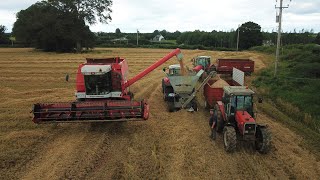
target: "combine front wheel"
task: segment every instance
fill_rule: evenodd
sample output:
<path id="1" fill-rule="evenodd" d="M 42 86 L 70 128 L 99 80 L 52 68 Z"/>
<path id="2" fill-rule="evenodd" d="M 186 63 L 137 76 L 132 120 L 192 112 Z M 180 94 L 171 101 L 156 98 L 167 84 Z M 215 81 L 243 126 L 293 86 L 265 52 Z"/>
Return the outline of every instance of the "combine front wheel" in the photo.
<path id="1" fill-rule="evenodd" d="M 224 145 L 226 152 L 233 152 L 236 148 L 237 141 L 236 138 L 236 132 L 234 128 L 235 127 L 229 126 L 225 126 L 223 132 Z"/>
<path id="2" fill-rule="evenodd" d="M 269 152 L 271 147 L 271 135 L 269 131 L 266 127 L 257 126 L 256 133 L 256 143 L 255 141 L 256 148 L 260 153 L 265 154 Z"/>

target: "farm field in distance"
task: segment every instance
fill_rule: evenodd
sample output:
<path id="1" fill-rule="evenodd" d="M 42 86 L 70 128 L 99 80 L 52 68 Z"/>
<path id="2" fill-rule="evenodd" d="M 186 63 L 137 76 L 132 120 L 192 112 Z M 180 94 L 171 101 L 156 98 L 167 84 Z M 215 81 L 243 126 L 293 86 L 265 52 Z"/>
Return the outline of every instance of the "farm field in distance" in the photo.
<path id="1" fill-rule="evenodd" d="M 320 162 L 311 152 L 301 146 L 303 139 L 295 133 L 275 120 L 259 111 L 257 122 L 268 124 L 272 133 L 272 151 L 266 155 L 261 155 L 246 144 L 242 145 L 235 153 L 229 154 L 224 151 L 222 135 L 218 135 L 217 139 L 214 143 L 209 137 L 210 131 L 208 123 L 209 113 L 204 109 L 201 91 L 198 95 L 200 110 L 194 113 L 190 113 L 184 110 L 171 113 L 167 112 L 167 107 L 162 98 L 161 85 L 161 80 L 164 76 L 162 68 L 171 64 L 178 64 L 177 59 L 173 58 L 130 87 L 131 91 L 135 94 L 135 99 L 148 99 L 151 114 L 149 120 L 140 122 L 102 123 L 48 124 L 37 125 L 31 121 L 32 117 L 30 112 L 33 104 L 39 102 L 64 102 L 74 100 L 75 76 L 78 65 L 84 61 L 86 57 L 112 57 L 117 56 L 127 58 L 129 67 L 130 77 L 136 75 L 157 60 L 171 51 L 167 49 L 137 49 L 115 48 L 97 48 L 92 52 L 85 54 L 61 54 L 41 52 L 26 48 L 17 49 L 0 48 L 0 175 L 1 179 L 142 179 L 229 179 L 233 178 L 254 179 L 320 179 Z M 212 59 L 223 58 L 249 58 L 255 61 L 255 70 L 258 71 L 271 63 L 271 58 L 267 55 L 251 52 L 232 52 L 193 50 L 183 50 L 185 64 L 191 67 L 190 59 L 198 55 L 210 55 Z M 70 81 L 66 83 L 65 78 L 66 73 L 70 74 Z M 250 82 L 254 75 L 245 79 Z"/>

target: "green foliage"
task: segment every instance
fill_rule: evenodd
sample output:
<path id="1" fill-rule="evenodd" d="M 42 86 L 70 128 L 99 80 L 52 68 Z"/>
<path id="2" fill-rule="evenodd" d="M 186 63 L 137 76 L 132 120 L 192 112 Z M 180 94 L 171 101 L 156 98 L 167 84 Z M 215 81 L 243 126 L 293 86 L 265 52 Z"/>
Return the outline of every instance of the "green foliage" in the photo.
<path id="1" fill-rule="evenodd" d="M 207 32 L 196 30 L 197 31 L 189 32 L 184 32 L 177 38 L 177 42 L 178 44 L 195 45 L 200 45 L 208 47 L 213 47 L 218 48 L 216 47 L 225 48 L 232 48 L 236 45 L 233 39 L 234 39 L 235 32 L 227 32 L 217 31 Z"/>
<path id="2" fill-rule="evenodd" d="M 273 71 L 274 67 L 272 66 L 260 72 L 260 76 L 254 81 L 254 85 L 263 89 L 267 89 L 264 95 L 272 99 L 278 106 L 285 104 L 278 101 L 279 98 L 291 104 L 299 109 L 295 112 L 287 113 L 291 118 L 306 125 L 310 128 L 318 132 L 320 131 L 320 98 L 319 94 L 320 84 L 320 55 L 319 57 L 320 49 L 318 45 L 311 44 L 305 45 L 300 44 L 296 45 L 292 45 L 284 46 L 281 54 L 277 78 L 273 76 Z M 256 50 L 264 52 L 269 52 L 272 48 L 274 54 L 275 50 L 274 47 L 255 47 L 250 50 Z M 280 109 L 285 110 L 285 105 Z M 292 106 L 286 109 L 293 109 Z"/>
<path id="3" fill-rule="evenodd" d="M 259 46 L 262 45 L 263 37 L 261 30 L 261 26 L 253 22 L 249 21 L 241 25 L 237 30 L 238 31 L 239 29 L 239 48 L 242 49 L 248 49 L 255 46 Z"/>
<path id="4" fill-rule="evenodd" d="M 120 33 L 121 35 L 121 32 L 119 28 L 117 28 L 115 32 L 115 33 L 119 35 Z"/>
<path id="5" fill-rule="evenodd" d="M 305 44 L 312 43 L 312 42 L 314 39 L 313 33 L 305 31 L 301 31 L 301 33 L 292 32 L 288 33 L 283 33 L 282 36 L 282 43 L 283 45 L 294 44 Z"/>
<path id="6" fill-rule="evenodd" d="M 0 25 L 0 44 L 7 44 L 9 42 L 9 38 L 5 33 L 6 29 L 7 30 L 5 26 L 4 25 Z"/>
<path id="7" fill-rule="evenodd" d="M 139 46 L 144 45 L 151 47 L 154 42 L 150 42 L 151 39 L 160 34 L 163 35 L 166 40 L 173 40 L 179 45 L 186 47 L 190 47 L 190 49 L 194 49 L 194 47 L 199 47 L 198 49 L 232 50 L 230 51 L 236 50 L 237 35 L 237 31 L 233 30 L 228 32 L 218 31 L 207 32 L 198 30 L 194 31 L 184 32 L 174 31 L 176 32 L 171 32 L 164 30 L 160 31 L 156 30 L 151 33 L 139 33 Z M 243 32 L 248 33 L 247 31 L 253 31 L 253 34 L 258 36 L 257 37 L 251 37 L 250 33 L 249 35 L 240 34 L 240 47 L 241 49 L 242 39 L 244 44 L 248 44 L 247 41 L 250 41 L 248 46 L 257 45 L 261 45 L 262 40 L 267 40 L 269 47 L 253 47 L 261 50 L 258 51 L 263 51 L 269 53 L 275 53 L 274 49 L 275 47 L 271 44 L 275 44 L 277 33 L 273 32 L 260 32 L 260 26 L 252 22 L 244 23 L 242 29 L 240 26 L 240 31 L 243 30 Z M 112 47 L 113 42 L 111 40 L 116 38 L 125 37 L 129 40 L 129 44 L 132 43 L 130 46 L 136 45 L 136 33 L 129 33 L 121 32 L 121 34 L 113 33 L 109 33 L 99 32 L 98 35 L 97 46 L 105 46 L 109 43 L 108 47 Z M 293 43 L 299 43 L 303 44 L 308 43 L 314 40 L 315 36 L 312 32 L 302 31 L 301 32 L 287 33 L 283 33 L 282 39 L 282 43 L 292 44 Z M 247 40 L 241 38 L 244 38 L 248 36 Z"/>
<path id="8" fill-rule="evenodd" d="M 112 0 L 47 0 L 49 4 L 56 8 L 59 12 L 69 12 L 78 16 L 78 18 L 87 22 L 90 24 L 95 24 L 97 21 L 97 17 L 101 23 L 108 23 L 108 20 L 112 20 L 110 14 L 112 11 L 110 8 L 112 4 Z"/>
<path id="9" fill-rule="evenodd" d="M 319 46 L 320 44 L 320 32 L 319 32 L 316 37 L 314 41 L 314 43 L 318 44 Z"/>
<path id="10" fill-rule="evenodd" d="M 88 0 L 84 1 L 76 0 L 69 1 L 65 0 L 49 0 L 47 1 L 42 1 L 32 5 L 28 8 L 17 13 L 17 20 L 14 24 L 13 33 L 16 37 L 18 41 L 21 41 L 30 46 L 47 51 L 70 52 L 75 50 L 80 51 L 82 47 L 91 48 L 94 46 L 95 37 L 86 24 L 85 21 L 92 23 L 96 22 L 96 16 L 100 18 L 101 21 L 105 21 L 106 19 L 110 19 L 110 16 L 104 14 L 100 16 L 102 10 L 110 13 L 110 9 L 106 8 L 106 4 L 100 6 L 96 3 L 101 2 L 107 3 L 104 1 L 100 1 Z M 96 5 L 96 8 L 91 6 Z"/>

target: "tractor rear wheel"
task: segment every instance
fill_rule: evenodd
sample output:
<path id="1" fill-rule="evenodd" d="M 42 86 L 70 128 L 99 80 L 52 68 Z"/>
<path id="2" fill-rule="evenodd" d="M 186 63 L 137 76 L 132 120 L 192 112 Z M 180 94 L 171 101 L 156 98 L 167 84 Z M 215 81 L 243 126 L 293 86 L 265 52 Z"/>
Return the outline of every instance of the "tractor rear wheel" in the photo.
<path id="1" fill-rule="evenodd" d="M 237 143 L 236 132 L 234 127 L 230 126 L 225 126 L 223 131 L 223 135 L 224 145 L 226 152 L 232 152 L 236 149 Z"/>
<path id="2" fill-rule="evenodd" d="M 256 133 L 256 139 L 255 143 L 256 149 L 259 153 L 264 154 L 266 154 L 270 151 L 271 147 L 271 135 L 269 129 L 265 127 L 257 126 Z"/>
<path id="3" fill-rule="evenodd" d="M 175 110 L 174 102 L 168 101 L 167 100 L 168 108 L 169 113 L 170 112 L 174 112 Z"/>

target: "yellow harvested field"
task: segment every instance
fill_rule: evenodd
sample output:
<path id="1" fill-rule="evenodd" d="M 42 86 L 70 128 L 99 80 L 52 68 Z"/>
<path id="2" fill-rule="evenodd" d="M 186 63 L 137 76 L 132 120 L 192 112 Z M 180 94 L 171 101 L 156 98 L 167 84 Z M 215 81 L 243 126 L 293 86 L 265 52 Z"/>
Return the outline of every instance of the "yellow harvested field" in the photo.
<path id="1" fill-rule="evenodd" d="M 271 152 L 266 155 L 262 155 L 255 151 L 251 146 L 244 144 L 234 153 L 229 154 L 224 151 L 222 135 L 218 135 L 216 142 L 209 139 L 210 129 L 208 124 L 209 112 L 203 108 L 203 102 L 198 102 L 201 106 L 198 112 L 190 113 L 184 110 L 171 113 L 167 112 L 167 107 L 162 98 L 161 85 L 161 80 L 164 76 L 162 68 L 171 64 L 178 64 L 175 57 L 130 87 L 136 99 L 146 98 L 150 104 L 151 112 L 149 120 L 140 122 L 55 124 L 48 124 L 36 125 L 31 121 L 32 117 L 30 112 L 33 104 L 39 102 L 62 102 L 74 100 L 75 76 L 78 65 L 87 57 L 110 57 L 119 56 L 128 59 L 130 77 L 132 77 L 172 50 L 165 49 L 144 49 L 98 48 L 87 54 L 65 54 L 47 53 L 24 48 L 20 49 L 0 48 L 0 175 L 1 179 L 240 179 L 320 179 L 320 163 L 311 152 L 300 146 L 302 138 L 276 121 L 259 112 L 257 122 L 268 124 L 272 132 L 273 144 Z M 210 55 L 213 59 L 222 58 L 249 58 L 255 61 L 256 71 L 263 68 L 272 61 L 269 56 L 252 52 L 223 52 L 196 50 L 181 50 L 185 58 L 185 65 L 191 67 L 191 58 L 198 55 Z M 65 82 L 65 74 L 70 74 L 70 82 Z M 245 80 L 250 81 L 251 77 Z"/>

